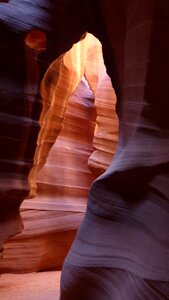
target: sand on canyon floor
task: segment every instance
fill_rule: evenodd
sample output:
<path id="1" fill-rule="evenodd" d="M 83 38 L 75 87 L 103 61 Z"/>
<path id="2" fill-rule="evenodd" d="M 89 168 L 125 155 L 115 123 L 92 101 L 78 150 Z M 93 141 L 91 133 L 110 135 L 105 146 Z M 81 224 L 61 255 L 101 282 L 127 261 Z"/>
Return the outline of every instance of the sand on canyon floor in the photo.
<path id="1" fill-rule="evenodd" d="M 59 300 L 60 277 L 60 272 L 52 271 L 50 272 L 29 273 L 27 274 L 2 274 L 0 277 L 0 300 Z"/>

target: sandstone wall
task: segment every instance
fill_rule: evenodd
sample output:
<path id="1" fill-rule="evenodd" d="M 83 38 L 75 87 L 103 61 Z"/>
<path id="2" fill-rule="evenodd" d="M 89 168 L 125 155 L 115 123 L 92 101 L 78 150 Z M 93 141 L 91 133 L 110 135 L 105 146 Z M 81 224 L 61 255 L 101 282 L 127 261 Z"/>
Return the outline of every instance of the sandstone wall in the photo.
<path id="1" fill-rule="evenodd" d="M 48 269 L 59 269 L 81 222 L 85 211 L 88 197 L 88 190 L 93 180 L 106 169 L 112 159 L 117 142 L 117 121 L 115 111 L 115 96 L 110 79 L 106 73 L 103 61 L 101 43 L 89 33 L 85 38 L 64 55 L 51 64 L 42 81 L 41 88 L 41 93 L 43 101 L 43 108 L 40 118 L 41 129 L 38 138 L 33 167 L 29 175 L 30 191 L 29 198 L 24 201 L 21 207 L 21 214 L 24 226 L 23 232 L 10 240 L 4 246 L 3 259 L 0 264 L 1 272 L 27 272 Z"/>

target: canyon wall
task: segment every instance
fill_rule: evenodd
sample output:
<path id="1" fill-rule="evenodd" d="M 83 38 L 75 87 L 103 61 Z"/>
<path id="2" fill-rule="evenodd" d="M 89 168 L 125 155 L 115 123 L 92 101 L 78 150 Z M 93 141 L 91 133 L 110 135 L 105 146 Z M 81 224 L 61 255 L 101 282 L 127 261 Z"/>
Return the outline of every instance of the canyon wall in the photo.
<path id="1" fill-rule="evenodd" d="M 73 46 L 71 50 L 51 64 L 42 80 L 41 91 L 43 102 L 43 107 L 40 119 L 41 126 L 34 158 L 34 164 L 29 175 L 30 191 L 28 199 L 25 199 L 21 206 L 21 215 L 24 226 L 24 231 L 4 244 L 3 259 L 0 264 L 0 272 L 24 272 L 39 271 L 49 269 L 60 269 L 84 215 L 86 208 L 89 188 L 93 180 L 107 168 L 111 161 L 117 144 L 118 126 L 115 110 L 116 99 L 110 80 L 106 72 L 103 60 L 101 43 L 93 36 L 88 33 L 84 40 Z"/>
<path id="2" fill-rule="evenodd" d="M 50 141 L 44 144 L 46 153 L 44 158 L 39 156 L 41 144 L 37 144 L 39 131 L 43 126 L 45 115 L 40 117 L 43 100 L 50 84 L 42 85 L 40 94 L 40 84 L 48 73 L 47 80 L 51 84 L 50 67 L 58 59 L 59 67 L 64 64 L 64 53 L 71 49 L 72 45 L 84 38 L 86 32 L 91 33 L 101 41 L 107 73 L 110 77 L 117 97 L 116 109 L 119 121 L 118 145 L 113 161 L 112 159 L 116 144 L 112 143 L 110 157 L 104 160 L 106 165 L 111 161 L 109 167 L 102 173 L 105 168 L 98 158 L 103 158 L 112 135 L 117 142 L 117 128 L 112 127 L 115 132 L 103 131 L 99 116 L 105 117 L 104 112 L 98 108 L 93 149 L 89 156 L 89 166 L 95 176 L 100 175 L 90 185 L 86 212 L 75 239 L 63 266 L 61 282 L 61 300 L 91 298 L 96 294 L 98 300 L 119 299 L 143 299 L 169 298 L 168 284 L 169 272 L 169 208 L 168 204 L 169 194 L 169 107 L 168 103 L 169 87 L 169 62 L 168 58 L 169 48 L 168 36 L 169 28 L 169 0 L 160 1 L 154 0 L 121 0 L 117 1 L 107 0 L 80 0 L 32 1 L 10 0 L 12 1 L 0 1 L 0 98 L 0 126 L 1 130 L 0 141 L 0 238 L 1 244 L 22 229 L 22 225 L 19 212 L 20 205 L 26 197 L 35 195 L 36 189 L 34 178 L 38 178 L 37 186 L 41 192 L 45 183 L 48 183 L 42 170 L 43 184 L 40 184 L 40 174 L 36 173 L 39 161 L 42 168 L 51 147 Z M 90 81 L 86 72 L 80 68 L 80 74 L 75 91 L 84 75 L 96 99 L 96 87 L 101 75 Z M 62 125 L 58 119 L 58 129 L 54 134 L 56 138 Z M 23 207 L 25 219 L 30 208 Z M 45 249 L 41 267 L 47 259 Z M 71 226 L 69 240 L 72 240 L 73 234 Z M 51 98 L 45 109 L 50 110 Z M 4 252 L 4 264 L 6 257 L 8 244 Z M 71 95 L 67 95 L 65 104 Z M 105 143 L 104 136 L 108 138 Z M 49 115 L 44 109 L 44 114 Z"/>

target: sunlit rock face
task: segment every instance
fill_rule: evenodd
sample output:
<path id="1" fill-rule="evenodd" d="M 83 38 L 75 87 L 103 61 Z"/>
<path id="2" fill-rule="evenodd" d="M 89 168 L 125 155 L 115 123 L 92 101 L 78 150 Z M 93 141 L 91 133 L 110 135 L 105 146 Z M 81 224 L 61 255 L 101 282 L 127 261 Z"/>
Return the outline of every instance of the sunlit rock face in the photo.
<path id="1" fill-rule="evenodd" d="M 93 151 L 93 147 L 92 144 L 95 126 L 96 112 L 93 94 L 87 85 L 85 80 L 82 80 L 79 85 L 74 94 L 69 98 L 66 109 L 65 118 L 64 118 L 61 131 L 53 146 L 48 154 L 47 162 L 44 166 L 38 173 L 36 178 L 37 186 L 37 196 L 33 200 L 28 199 L 23 203 L 24 207 L 30 203 L 35 204 L 38 199 L 44 203 L 43 200 L 48 199 L 49 204 L 54 207 L 56 205 L 56 210 L 69 211 L 79 211 L 84 212 L 86 208 L 86 202 L 88 194 L 88 188 L 94 178 L 89 169 L 87 163 L 89 157 Z M 41 205 L 41 202 L 36 206 Z"/>
<path id="2" fill-rule="evenodd" d="M 68 99 L 75 91 L 82 79 L 87 74 L 87 79 L 91 84 L 92 91 L 96 84 L 101 72 L 103 72 L 104 67 L 102 55 L 102 50 L 100 42 L 95 37 L 88 33 L 87 36 L 80 42 L 74 45 L 71 50 L 64 55 L 54 61 L 49 67 L 42 80 L 41 87 L 41 92 L 43 104 L 43 109 L 40 118 L 41 129 L 38 137 L 37 146 L 34 158 L 34 165 L 29 175 L 30 191 L 30 197 L 35 196 L 36 194 L 36 177 L 38 172 L 44 164 L 48 156 L 48 154 L 63 126 L 64 122 L 63 122 L 67 105 Z M 97 47 L 97 56 L 91 60 L 88 53 L 95 52 Z M 86 94 L 90 88 L 86 87 Z M 88 72 L 90 72 L 90 77 L 88 76 Z M 91 66 L 93 70 L 89 70 Z M 71 132 L 69 132 L 70 136 Z"/>
<path id="3" fill-rule="evenodd" d="M 30 190 L 29 199 L 25 200 L 20 208 L 24 226 L 23 232 L 5 244 L 3 259 L 0 265 L 1 272 L 26 272 L 60 268 L 81 222 L 86 208 L 89 188 L 94 178 L 105 170 L 113 157 L 115 146 L 112 152 L 112 145 L 117 145 L 117 120 L 115 110 L 115 96 L 110 79 L 106 73 L 103 61 L 101 43 L 93 36 L 89 34 L 84 39 L 63 56 L 53 62 L 48 69 L 41 83 L 41 92 L 43 103 L 43 107 L 40 119 L 41 126 L 37 142 L 37 146 L 34 158 L 34 165 L 29 175 Z M 113 127 L 109 126 L 113 121 Z"/>
<path id="4" fill-rule="evenodd" d="M 94 151 L 90 157 L 88 161 L 88 166 L 96 176 L 101 175 L 107 168 L 110 164 L 114 156 L 117 147 L 118 141 L 118 121 L 116 111 L 116 96 L 113 88 L 111 82 L 110 78 L 107 74 L 105 69 L 104 69 L 99 79 L 97 87 L 95 93 L 95 102 L 97 114 L 96 121 L 96 125 L 94 137 L 93 142 Z"/>
<path id="5" fill-rule="evenodd" d="M 68 101 L 63 127 L 58 138 L 50 151 L 45 165 L 39 172 L 37 178 L 37 196 L 32 199 L 25 200 L 21 207 L 21 214 L 24 225 L 24 229 L 22 233 L 4 245 L 4 250 L 3 259 L 0 264 L 0 268 L 1 272 L 29 272 L 41 270 L 61 268 L 63 261 L 75 235 L 76 230 L 81 222 L 85 211 L 88 192 L 88 188 L 94 178 L 87 166 L 88 159 L 93 150 L 92 143 L 96 115 L 95 111 L 93 95 L 84 82 L 81 82 L 78 88 L 72 97 Z"/>
<path id="6" fill-rule="evenodd" d="M 167 299 L 169 295 L 168 285 L 169 275 L 169 166 L 169 107 L 168 103 L 169 93 L 169 62 L 168 58 L 169 46 L 168 34 L 169 28 L 169 2 L 152 0 L 138 1 L 131 0 L 117 1 L 87 1 L 82 1 L 85 6 L 85 16 L 89 23 L 88 28 L 99 36 L 103 46 L 103 52 L 108 73 L 112 80 L 117 97 L 117 109 L 119 120 L 119 142 L 115 156 L 108 169 L 93 182 L 90 190 L 87 211 L 71 249 L 66 259 L 62 273 L 61 300 L 74 299 L 92 299 L 94 295 L 98 300 L 125 299 L 151 299 L 162 298 Z"/>
<path id="7" fill-rule="evenodd" d="M 127 299 L 146 299 L 169 298 L 168 286 L 169 272 L 169 202 L 169 107 L 168 103 L 169 93 L 169 62 L 168 58 L 169 48 L 169 1 L 146 0 L 142 1 L 128 0 L 104 0 L 94 1 L 84 0 L 80 1 L 64 0 L 49 1 L 39 0 L 12 0 L 8 2 L 0 2 L 0 48 L 1 70 L 1 121 L 6 120 L 19 120 L 19 126 L 16 131 L 2 123 L 1 155 L 2 159 L 0 167 L 2 173 L 1 196 L 2 203 L 1 224 L 7 224 L 4 220 L 16 220 L 11 232 L 5 232 L 3 225 L 1 230 L 5 235 L 2 240 L 19 231 L 18 212 L 19 205 L 29 192 L 28 175 L 31 184 L 30 170 L 36 162 L 36 144 L 38 135 L 41 97 L 39 91 L 39 85 L 46 71 L 59 55 L 70 49 L 73 44 L 78 41 L 85 32 L 93 33 L 102 43 L 105 64 L 117 96 L 117 109 L 119 120 L 119 142 L 115 156 L 108 169 L 94 181 L 90 189 L 87 210 L 82 224 L 65 262 L 62 274 L 61 295 L 60 299 L 90 299 L 97 294 L 97 300 Z M 40 45 L 34 44 L 34 29 L 40 30 Z M 97 81 L 94 89 L 89 80 L 87 80 L 95 96 Z"/>
<path id="8" fill-rule="evenodd" d="M 19 207 L 21 203 L 27 196 L 30 189 L 28 177 L 33 164 L 39 129 L 39 119 L 42 107 L 40 91 L 40 84 L 43 77 L 50 64 L 61 54 L 66 52 L 86 31 L 80 26 L 75 30 L 77 33 L 76 37 L 64 27 L 65 22 L 61 12 L 64 11 L 66 20 L 70 22 L 71 26 L 76 26 L 76 21 L 79 16 L 73 16 L 70 12 L 70 1 L 57 1 L 56 6 L 50 1 L 29 1 L 12 0 L 10 1 L 0 1 L 0 115 L 0 127 L 1 129 L 0 138 L 0 221 L 1 225 L 0 230 L 0 245 L 9 238 L 22 230 L 22 224 L 19 213 Z"/>
<path id="9" fill-rule="evenodd" d="M 73 93 L 84 75 L 90 77 L 89 72 L 86 67 L 88 61 L 91 61 L 90 56 L 93 57 L 91 47 L 83 46 L 76 57 L 78 57 L 78 61 L 69 60 L 65 63 L 66 56 L 60 57 L 58 61 L 55 60 L 59 55 L 70 49 L 73 43 L 77 42 L 86 31 L 84 24 L 76 25 L 80 17 L 77 13 L 70 13 L 70 1 L 58 1 L 56 5 L 58 9 L 49 1 L 45 2 L 41 0 L 36 2 L 31 0 L 24 2 L 16 0 L 0 2 L 0 40 L 1 38 L 0 50 L 1 66 L 0 70 L 1 124 L 1 135 L 0 164 L 1 168 L 0 181 L 0 220 L 1 224 L 0 233 L 0 244 L 22 230 L 23 226 L 20 218 L 19 209 L 21 203 L 27 197 L 34 197 L 36 194 L 36 175 L 38 171 L 43 165 L 48 157 L 48 153 L 61 129 L 65 111 L 66 103 L 71 93 Z M 56 107 L 54 87 L 58 84 L 59 77 L 54 72 L 61 74 L 61 64 L 68 76 L 72 67 L 69 63 L 73 65 L 80 62 L 80 68 L 74 72 L 72 83 L 68 85 L 65 81 L 61 83 L 66 87 L 66 93 L 62 95 L 61 108 L 58 104 L 53 114 L 52 104 Z M 95 49 L 96 59 L 92 61 L 92 80 L 87 80 L 94 94 L 101 73 L 103 68 L 103 59 L 99 58 L 101 50 L 99 42 L 95 42 Z M 65 18 L 74 30 L 68 31 L 64 21 Z M 91 37 L 84 40 L 84 44 L 90 44 Z M 72 5 L 72 12 L 76 11 L 76 7 Z M 38 139 L 39 129 L 46 129 L 40 131 L 40 136 Z M 64 13 L 64 18 L 63 18 L 59 17 Z M 59 65 L 59 71 L 56 65 Z"/>

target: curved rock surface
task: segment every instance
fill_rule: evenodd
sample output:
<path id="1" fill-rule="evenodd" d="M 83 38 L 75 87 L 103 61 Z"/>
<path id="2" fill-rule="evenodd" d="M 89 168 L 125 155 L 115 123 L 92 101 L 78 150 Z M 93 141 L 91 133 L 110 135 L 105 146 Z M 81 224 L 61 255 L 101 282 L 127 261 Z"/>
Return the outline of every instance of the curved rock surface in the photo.
<path id="1" fill-rule="evenodd" d="M 95 96 L 95 102 L 97 114 L 96 121 L 96 125 L 93 142 L 94 151 L 90 157 L 88 161 L 88 165 L 92 172 L 97 176 L 103 173 L 107 169 L 111 162 L 115 154 L 118 142 L 118 121 L 116 111 L 116 96 L 109 77 L 104 69 L 99 78 L 98 82 L 97 87 L 94 94 Z"/>
<path id="2" fill-rule="evenodd" d="M 115 156 L 109 168 L 98 178 L 94 181 L 90 189 L 88 205 L 86 213 L 75 240 L 65 261 L 62 273 L 61 288 L 61 300 L 84 299 L 91 299 L 95 297 L 99 300 L 118 299 L 167 299 L 169 295 L 169 202 L 169 125 L 168 116 L 169 110 L 168 101 L 169 89 L 167 83 L 169 77 L 168 58 L 169 43 L 167 37 L 169 26 L 169 2 L 149 1 L 102 1 L 96 2 L 84 1 L 85 13 L 87 28 L 98 35 L 102 43 L 105 62 L 117 96 L 117 109 L 119 120 L 119 141 Z M 161 75 L 160 79 L 157 73 Z"/>
<path id="3" fill-rule="evenodd" d="M 111 78 L 117 97 L 117 109 L 119 120 L 119 142 L 115 157 L 106 172 L 94 181 L 91 187 L 86 215 L 67 258 L 62 273 L 61 300 L 84 299 L 89 299 L 96 295 L 98 300 L 118 299 L 131 300 L 139 295 L 140 299 L 169 299 L 168 285 L 169 277 L 169 202 L 169 124 L 168 120 L 169 110 L 168 101 L 169 89 L 168 85 L 169 73 L 169 62 L 168 58 L 169 46 L 168 38 L 169 24 L 169 0 L 160 1 L 152 0 L 88 1 L 90 0 L 76 1 L 69 0 L 52 2 L 39 0 L 34 2 L 30 0 L 23 2 L 19 0 L 12 0 L 7 3 L 0 3 L 0 12 L 1 28 L 6 31 L 2 35 L 1 52 L 5 62 L 8 62 L 9 53 L 12 45 L 16 45 L 9 62 L 8 72 L 4 62 L 2 82 L 4 87 L 12 86 L 19 94 L 23 94 L 23 87 L 26 82 L 25 77 L 25 49 L 23 45 L 23 37 L 30 31 L 38 27 L 47 34 L 47 43 L 46 50 L 38 56 L 43 70 L 60 54 L 69 49 L 73 43 L 78 41 L 87 30 L 99 38 L 103 46 L 104 59 L 108 73 Z M 13 195 L 15 211 L 27 190 L 27 186 L 17 202 L 14 188 Z M 14 73 L 10 63 L 14 67 L 18 66 L 18 78 Z M 129 292 L 123 290 L 124 286 L 129 286 Z M 15 155 L 14 160 L 19 159 L 17 154 L 14 150 Z M 22 55 L 18 61 L 16 53 Z M 7 52 L 3 44 L 8 45 Z M 6 113 L 4 106 L 2 111 Z M 24 181 L 22 177 L 21 186 Z M 119 287 L 122 281 L 123 286 Z"/>
<path id="4" fill-rule="evenodd" d="M 87 86 L 82 82 L 79 86 L 74 95 L 69 99 L 64 120 L 64 125 L 57 140 L 49 153 L 47 162 L 38 174 L 37 179 L 37 196 L 32 199 L 25 200 L 21 207 L 21 214 L 24 225 L 24 229 L 22 233 L 12 239 L 4 245 L 3 259 L 0 264 L 0 268 L 1 272 L 28 272 L 39 271 L 49 269 L 60 269 L 64 259 L 73 240 L 75 233 L 81 222 L 85 211 L 88 192 L 88 188 L 94 178 L 87 166 L 88 158 L 93 150 L 92 145 L 93 133 L 95 126 L 95 108 L 93 102 L 93 95 Z"/>
<path id="5" fill-rule="evenodd" d="M 113 155 L 108 145 L 117 143 L 113 135 L 109 125 L 115 114 L 115 97 L 109 78 L 105 71 L 102 54 L 101 43 L 93 36 L 88 33 L 84 40 L 74 46 L 71 50 L 51 64 L 42 80 L 41 91 L 43 102 L 43 109 L 40 118 L 41 127 L 38 138 L 33 167 L 29 176 L 31 191 L 28 199 L 23 202 L 21 208 L 24 230 L 21 234 L 4 245 L 4 251 L 3 260 L 0 265 L 1 272 L 25 272 L 56 268 L 60 268 L 71 244 L 76 231 L 82 220 L 86 207 L 89 186 L 98 173 L 104 170 L 110 162 L 109 157 Z M 101 124 L 101 114 L 108 115 Z M 106 101 L 111 103 L 106 107 Z M 91 153 L 96 159 L 91 159 Z M 106 114 L 109 107 L 110 113 Z M 97 100 L 100 94 L 100 102 Z M 115 126 L 117 131 L 117 119 Z M 89 168 L 94 172 L 93 176 Z M 101 141 L 96 143 L 95 139 Z M 89 82 L 86 81 L 83 74 Z M 98 125 L 96 130 L 96 121 Z M 102 161 L 105 156 L 105 162 Z"/>
<path id="6" fill-rule="evenodd" d="M 72 34 L 67 31 L 67 25 L 64 29 L 64 18 L 60 18 L 63 10 L 67 21 L 69 20 L 71 25 L 76 27 L 76 21 L 80 18 L 70 14 L 70 9 L 69 2 L 57 1 L 57 12 L 50 1 L 29 1 L 23 2 L 19 0 L 14 0 L 10 1 L 0 1 L 0 8 L 0 94 L 1 102 L 0 106 L 1 120 L 1 132 L 0 167 L 1 171 L 0 178 L 0 220 L 1 224 L 0 237 L 0 245 L 11 236 L 22 230 L 22 225 L 19 213 L 19 206 L 29 193 L 29 189 L 28 176 L 33 165 L 33 162 L 39 129 L 39 120 L 41 109 L 40 83 L 49 65 L 61 54 L 65 52 L 72 47 L 73 43 L 77 42 L 84 32 L 81 25 L 75 29 L 79 32 L 71 40 Z M 59 34 L 62 27 L 62 35 Z"/>

